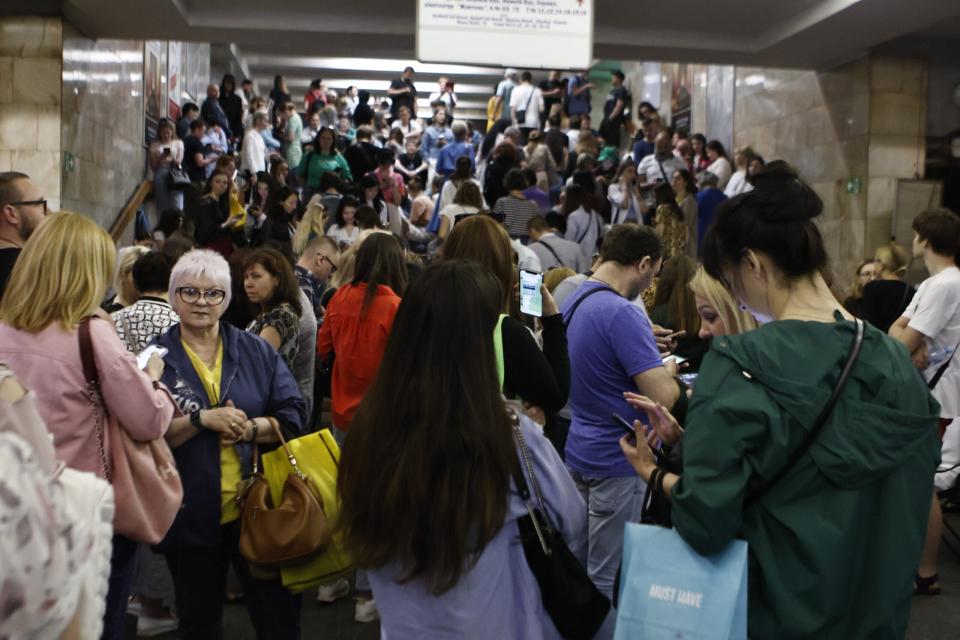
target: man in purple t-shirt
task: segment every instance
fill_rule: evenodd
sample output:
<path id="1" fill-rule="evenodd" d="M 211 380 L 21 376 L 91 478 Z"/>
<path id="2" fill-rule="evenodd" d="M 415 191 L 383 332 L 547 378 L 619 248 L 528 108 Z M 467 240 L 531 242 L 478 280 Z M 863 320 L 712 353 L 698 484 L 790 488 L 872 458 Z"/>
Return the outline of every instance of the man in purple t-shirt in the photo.
<path id="1" fill-rule="evenodd" d="M 674 360 L 664 365 L 649 321 L 643 311 L 631 302 L 651 284 L 662 263 L 662 242 L 652 229 L 632 224 L 615 225 L 606 236 L 601 250 L 602 264 L 564 303 L 561 310 L 566 323 L 571 372 L 571 426 L 565 449 L 566 463 L 587 506 L 589 517 L 589 539 L 588 572 L 600 590 L 610 596 L 621 555 L 624 523 L 638 520 L 645 486 L 623 455 L 618 443 L 624 432 L 611 415 L 615 413 L 630 421 L 641 417 L 626 402 L 623 392 L 636 391 L 671 409 L 680 394 Z"/>

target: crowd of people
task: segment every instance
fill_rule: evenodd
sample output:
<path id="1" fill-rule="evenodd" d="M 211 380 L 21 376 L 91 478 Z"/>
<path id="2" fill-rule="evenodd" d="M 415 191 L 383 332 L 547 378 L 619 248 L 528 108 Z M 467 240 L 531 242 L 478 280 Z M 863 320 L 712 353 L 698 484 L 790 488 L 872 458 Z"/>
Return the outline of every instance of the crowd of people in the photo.
<path id="1" fill-rule="evenodd" d="M 603 599 L 615 600 L 626 522 L 671 526 L 695 551 L 709 556 L 739 537 L 750 545 L 749 628 L 750 637 L 903 637 L 913 594 L 935 595 L 942 498 L 951 496 L 960 460 L 960 374 L 951 363 L 960 338 L 960 216 L 941 208 L 916 216 L 912 253 L 892 242 L 859 266 L 848 296 L 835 279 L 816 223 L 824 204 L 788 163 L 764 160 L 747 146 L 729 156 L 721 142 L 669 127 L 652 104 L 634 101 L 616 70 L 597 131 L 592 128 L 589 76 L 554 73 L 537 86 L 529 73 L 508 69 L 490 99 L 486 132 L 456 117 L 455 83 L 442 77 L 420 120 L 414 69 L 408 67 L 387 89 L 390 102 L 373 107 L 366 91 L 331 92 L 318 80 L 295 102 L 280 75 L 265 98 L 227 74 L 201 105 L 185 104 L 180 122 L 162 121 L 148 152 L 158 218 L 119 253 L 107 232 L 79 213 L 51 212 L 37 185 L 24 173 L 0 172 L 0 456 L 8 471 L 0 481 L 3 515 L 24 509 L 3 496 L 31 492 L 29 522 L 49 536 L 13 536 L 16 521 L 0 518 L 11 603 L 0 612 L 0 637 L 53 636 L 80 625 L 90 637 L 121 638 L 126 612 L 135 613 L 142 637 L 177 629 L 182 638 L 221 638 L 225 602 L 244 601 L 257 638 L 300 638 L 302 598 L 242 554 L 240 500 L 263 455 L 287 440 L 329 428 L 340 447 L 337 529 L 356 569 L 355 581 L 332 579 L 310 595 L 328 603 L 355 592 L 357 622 L 380 621 L 384 637 L 561 638 L 520 536 L 534 487 L 541 511 Z M 104 437 L 103 416 L 111 416 L 130 440 L 167 444 L 182 482 L 183 504 L 162 540 L 148 544 L 109 526 L 112 438 Z M 541 315 L 522 313 L 517 284 L 520 269 L 543 274 Z M 903 280 L 912 257 L 922 261 L 931 276 L 915 289 Z M 613 638 L 617 603 L 591 633 Z M 82 479 L 61 475 L 53 460 L 81 473 Z M 91 392 L 89 358 L 95 362 L 97 395 Z M 231 568 L 243 593 L 227 587 Z M 89 485 L 82 502 L 71 486 Z"/>

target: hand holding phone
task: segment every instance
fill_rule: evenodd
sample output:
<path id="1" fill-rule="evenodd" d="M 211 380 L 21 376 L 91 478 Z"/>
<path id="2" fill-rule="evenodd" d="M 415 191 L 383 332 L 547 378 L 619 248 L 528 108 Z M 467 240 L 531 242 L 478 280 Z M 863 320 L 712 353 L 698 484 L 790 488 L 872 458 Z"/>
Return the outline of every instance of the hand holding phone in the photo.
<path id="1" fill-rule="evenodd" d="M 641 441 L 640 435 L 627 420 L 615 413 L 611 415 L 617 423 L 630 435 L 634 437 L 637 442 Z M 666 461 L 665 456 L 659 446 L 654 446 L 650 443 L 650 439 L 644 436 L 643 440 L 650 449 L 656 459 L 658 464 L 665 465 Z"/>
<path id="2" fill-rule="evenodd" d="M 543 281 L 543 274 L 541 273 L 520 269 L 520 307 L 521 313 L 537 317 L 542 317 L 543 313 L 543 299 L 541 288 Z"/>
<path id="3" fill-rule="evenodd" d="M 168 349 L 155 345 L 150 345 L 136 356 L 138 368 L 142 370 L 146 369 L 147 365 L 150 360 L 151 356 L 155 354 L 162 358 L 168 353 Z"/>

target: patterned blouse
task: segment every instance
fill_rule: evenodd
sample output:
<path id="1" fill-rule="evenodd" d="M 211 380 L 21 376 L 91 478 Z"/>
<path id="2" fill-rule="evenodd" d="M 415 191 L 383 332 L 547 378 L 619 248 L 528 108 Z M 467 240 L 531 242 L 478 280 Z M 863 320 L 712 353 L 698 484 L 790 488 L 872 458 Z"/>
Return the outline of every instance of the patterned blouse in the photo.
<path id="1" fill-rule="evenodd" d="M 180 318 L 167 302 L 159 298 L 144 296 L 136 303 L 113 313 L 111 317 L 115 324 L 117 332 L 127 349 L 134 353 L 139 353 L 157 337 L 166 331 L 171 326 L 180 322 Z"/>
<path id="2" fill-rule="evenodd" d="M 247 326 L 246 331 L 259 335 L 265 327 L 273 327 L 281 337 L 281 344 L 278 352 L 292 372 L 293 364 L 298 352 L 298 343 L 300 324 L 299 317 L 293 307 L 286 302 L 266 312 L 259 315 Z"/>

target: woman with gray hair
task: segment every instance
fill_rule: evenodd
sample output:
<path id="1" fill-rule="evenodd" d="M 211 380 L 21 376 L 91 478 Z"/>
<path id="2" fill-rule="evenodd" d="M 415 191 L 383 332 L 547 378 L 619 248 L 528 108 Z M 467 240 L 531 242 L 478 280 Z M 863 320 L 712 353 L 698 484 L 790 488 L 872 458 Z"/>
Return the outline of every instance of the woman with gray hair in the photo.
<path id="1" fill-rule="evenodd" d="M 187 252 L 174 267 L 169 286 L 170 303 L 182 319 L 156 341 L 168 350 L 163 379 L 185 416 L 172 420 L 167 435 L 183 479 L 184 506 L 159 549 L 166 557 L 174 580 L 181 635 L 185 638 L 222 637 L 222 615 L 227 567 L 232 564 L 247 596 L 246 601 L 258 638 L 299 638 L 301 597 L 284 589 L 278 578 L 264 579 L 251 575 L 250 567 L 238 552 L 240 512 L 236 502 L 238 484 L 251 473 L 257 443 L 261 452 L 275 447 L 277 427 L 290 439 L 300 435 L 307 408 L 292 375 L 278 353 L 264 339 L 220 321 L 231 297 L 230 271 L 226 260 L 216 252 L 200 249 Z"/>

